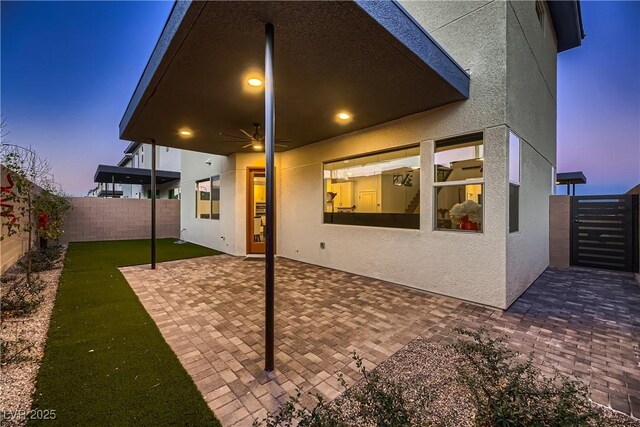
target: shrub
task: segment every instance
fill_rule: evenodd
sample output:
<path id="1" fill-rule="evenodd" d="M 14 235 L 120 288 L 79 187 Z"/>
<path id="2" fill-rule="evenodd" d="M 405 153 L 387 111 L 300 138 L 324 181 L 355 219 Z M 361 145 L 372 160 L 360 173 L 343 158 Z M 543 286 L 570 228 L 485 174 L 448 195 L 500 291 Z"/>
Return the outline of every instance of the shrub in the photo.
<path id="1" fill-rule="evenodd" d="M 312 409 L 307 409 L 300 402 L 300 391 L 289 399 L 278 411 L 261 421 L 254 422 L 253 426 L 276 427 L 280 426 L 287 427 L 295 425 L 301 427 L 344 427 L 354 425 L 372 425 L 380 427 L 401 427 L 417 425 L 412 416 L 424 406 L 424 402 L 416 402 L 411 404 L 404 399 L 401 385 L 392 380 L 381 375 L 375 370 L 371 371 L 367 370 L 362 359 L 354 352 L 352 356 L 362 377 L 361 383 L 349 390 L 348 385 L 340 374 L 339 381 L 346 391 L 344 396 L 330 403 L 318 394 L 314 395 L 316 402 Z"/>
<path id="2" fill-rule="evenodd" d="M 265 419 L 258 421 L 254 421 L 253 426 L 256 427 L 262 426 L 267 427 L 289 427 L 293 426 L 304 427 L 347 427 L 348 425 L 343 421 L 340 413 L 330 406 L 319 393 L 314 395 L 316 401 L 315 406 L 311 409 L 306 408 L 300 403 L 301 391 L 297 390 L 296 395 L 291 397 L 274 413 L 268 415 Z"/>
<path id="3" fill-rule="evenodd" d="M 380 375 L 377 370 L 369 371 L 365 368 L 362 358 L 354 352 L 352 356 L 362 377 L 362 387 L 356 387 L 349 391 L 348 399 L 355 403 L 357 418 L 366 424 L 389 427 L 399 427 L 413 425 L 411 414 L 415 412 L 415 408 L 410 408 L 403 396 L 403 390 L 400 384 Z M 340 381 L 344 388 L 349 388 L 341 375 Z"/>
<path id="4" fill-rule="evenodd" d="M 52 245 L 45 248 L 39 248 L 31 252 L 31 272 L 37 272 L 49 270 L 56 268 L 56 264 L 60 261 L 63 250 L 62 245 Z M 26 254 L 20 258 L 16 264 L 19 269 L 26 272 L 28 268 L 28 258 Z"/>
<path id="5" fill-rule="evenodd" d="M 474 332 L 459 329 L 455 330 L 462 336 L 453 346 L 459 357 L 456 367 L 459 381 L 467 387 L 476 409 L 475 425 L 483 426 L 519 427 L 524 426 L 597 426 L 603 423 L 601 412 L 588 400 L 586 387 L 580 383 L 556 372 L 552 378 L 543 377 L 539 369 L 534 367 L 531 356 L 523 361 L 518 359 L 519 354 L 506 348 L 503 339 L 490 338 L 485 331 Z"/>
<path id="6" fill-rule="evenodd" d="M 2 298 L 0 301 L 0 311 L 3 317 L 8 314 L 14 317 L 24 316 L 30 314 L 39 306 L 42 301 L 42 291 L 44 288 L 44 284 L 40 278 L 36 275 L 31 275 L 31 281 L 27 280 L 27 276 L 13 272 L 6 272 L 0 279 L 2 290 Z"/>

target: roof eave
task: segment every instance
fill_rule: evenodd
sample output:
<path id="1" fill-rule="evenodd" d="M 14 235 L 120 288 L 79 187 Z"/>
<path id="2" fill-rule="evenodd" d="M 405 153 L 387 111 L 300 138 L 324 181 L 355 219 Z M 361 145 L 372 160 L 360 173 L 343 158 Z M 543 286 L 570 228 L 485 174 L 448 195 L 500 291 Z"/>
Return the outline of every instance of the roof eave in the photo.
<path id="1" fill-rule="evenodd" d="M 547 2 L 553 25 L 556 33 L 557 41 L 557 52 L 559 53 L 576 47 L 580 47 L 585 36 L 582 19 L 580 0 L 550 0 Z"/>

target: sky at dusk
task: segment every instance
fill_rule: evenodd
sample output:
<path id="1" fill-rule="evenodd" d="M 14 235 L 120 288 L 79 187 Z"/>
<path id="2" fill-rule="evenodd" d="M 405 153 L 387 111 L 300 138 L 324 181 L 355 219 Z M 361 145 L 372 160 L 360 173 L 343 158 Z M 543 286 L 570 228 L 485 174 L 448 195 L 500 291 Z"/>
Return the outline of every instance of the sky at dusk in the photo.
<path id="1" fill-rule="evenodd" d="M 1 2 L 1 111 L 8 124 L 11 143 L 33 147 L 51 162 L 56 178 L 69 194 L 82 195 L 94 186 L 93 175 L 98 164 L 115 164 L 121 159 L 127 143 L 118 139 L 118 124 L 172 7 L 172 2 L 143 1 L 95 2 Z M 607 194 L 624 192 L 640 182 L 640 2 L 606 2 L 582 1 L 582 9 L 586 38 L 581 47 L 560 54 L 558 58 L 558 172 L 583 170 L 589 183 L 578 190 L 579 194 Z"/>

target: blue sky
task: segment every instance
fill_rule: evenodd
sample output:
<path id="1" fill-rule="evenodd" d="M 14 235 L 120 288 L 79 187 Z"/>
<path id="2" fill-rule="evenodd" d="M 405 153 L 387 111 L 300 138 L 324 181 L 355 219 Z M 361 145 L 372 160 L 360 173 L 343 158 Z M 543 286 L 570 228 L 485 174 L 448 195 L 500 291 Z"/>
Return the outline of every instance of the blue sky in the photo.
<path id="1" fill-rule="evenodd" d="M 93 187 L 93 174 L 98 163 L 113 164 L 120 160 L 127 143 L 118 139 L 118 124 L 169 13 L 173 3 L 148 1 L 138 2 L 1 2 L 1 112 L 7 120 L 11 142 L 33 147 L 53 164 L 56 177 L 68 193 L 82 195 Z M 559 54 L 558 62 L 558 171 L 584 170 L 590 184 L 580 189 L 580 193 L 600 194 L 624 192 L 640 181 L 640 2 L 604 2 L 582 1 L 583 19 L 587 36 L 582 47 Z"/>

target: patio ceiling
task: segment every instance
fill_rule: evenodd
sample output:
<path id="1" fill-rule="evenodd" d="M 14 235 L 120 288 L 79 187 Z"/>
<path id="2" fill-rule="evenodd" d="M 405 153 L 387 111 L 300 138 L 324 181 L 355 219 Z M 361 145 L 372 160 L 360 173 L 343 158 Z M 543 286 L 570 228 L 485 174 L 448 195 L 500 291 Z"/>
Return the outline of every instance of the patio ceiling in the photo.
<path id="1" fill-rule="evenodd" d="M 240 136 L 240 128 L 251 132 L 252 122 L 264 123 L 264 91 L 248 86 L 247 80 L 254 72 L 260 79 L 264 64 L 264 24 L 269 21 L 275 25 L 275 66 L 276 138 L 289 140 L 287 150 L 468 98 L 470 76 L 394 1 L 292 2 L 251 2 L 217 1 L 212 2 L 177 2 L 174 7 L 120 124 L 120 139 L 143 142 L 153 139 L 160 145 L 224 155 L 242 151 L 243 142 L 224 142 L 233 138 L 221 136 L 221 132 Z M 343 110 L 350 113 L 352 119 L 340 122 L 335 115 Z M 193 135 L 183 139 L 177 131 L 187 128 Z"/>
<path id="2" fill-rule="evenodd" d="M 114 182 L 120 184 L 151 184 L 151 169 L 146 169 L 125 167 L 106 165 L 98 165 L 94 177 L 94 182 L 99 183 L 110 183 Z M 180 178 L 180 172 L 170 171 L 156 170 L 156 183 L 161 184 L 181 179 Z"/>

